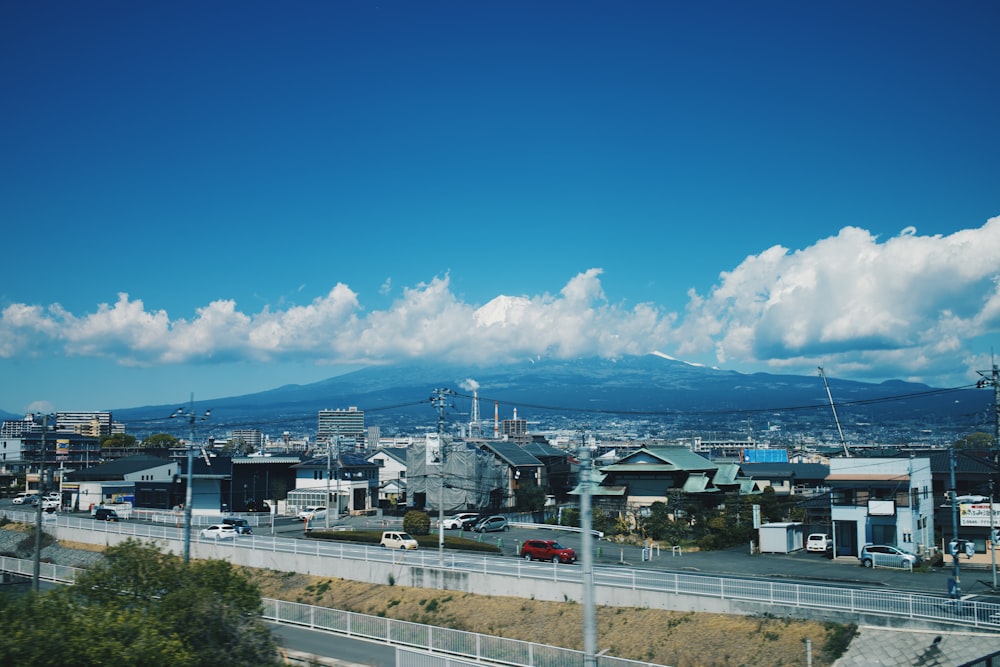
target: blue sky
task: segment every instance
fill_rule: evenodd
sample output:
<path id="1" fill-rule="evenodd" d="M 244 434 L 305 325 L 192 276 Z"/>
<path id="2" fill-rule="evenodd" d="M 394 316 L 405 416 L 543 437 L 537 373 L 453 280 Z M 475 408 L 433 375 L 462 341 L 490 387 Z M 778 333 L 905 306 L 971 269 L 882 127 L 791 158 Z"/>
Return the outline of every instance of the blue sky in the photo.
<path id="1" fill-rule="evenodd" d="M 989 2 L 688 3 L 672 2 L 97 2 L 42 2 L 0 6 L 0 118 L 0 213 L 4 259 L 0 263 L 0 406 L 5 411 L 110 409 L 227 396 L 322 379 L 359 365 L 434 359 L 481 363 L 540 357 L 620 356 L 655 351 L 692 362 L 740 371 L 794 372 L 873 381 L 899 377 L 952 387 L 974 382 L 1000 339 L 1000 125 L 997 121 L 1000 8 Z"/>

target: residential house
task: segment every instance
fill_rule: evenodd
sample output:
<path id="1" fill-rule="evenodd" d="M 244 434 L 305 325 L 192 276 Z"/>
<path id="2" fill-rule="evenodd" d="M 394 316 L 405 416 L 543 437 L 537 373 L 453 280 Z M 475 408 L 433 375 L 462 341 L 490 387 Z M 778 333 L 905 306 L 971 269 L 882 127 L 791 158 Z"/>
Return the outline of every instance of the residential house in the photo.
<path id="1" fill-rule="evenodd" d="M 829 466 L 825 464 L 812 463 L 763 462 L 761 463 L 741 463 L 740 468 L 743 476 L 753 479 L 756 488 L 761 491 L 769 486 L 774 489 L 776 496 L 810 496 L 828 492 L 825 479 L 829 473 Z"/>
<path id="2" fill-rule="evenodd" d="M 379 489 L 378 494 L 378 506 L 386 508 L 394 507 L 400 503 L 405 503 L 406 495 L 407 447 L 379 447 L 376 451 L 366 457 L 368 461 L 378 466 Z"/>
<path id="3" fill-rule="evenodd" d="M 543 439 L 536 437 L 533 441 L 524 445 L 523 450 L 542 463 L 540 486 L 557 501 L 561 502 L 565 500 L 575 484 L 574 470 L 572 462 L 574 458 L 567 450 L 553 446 Z"/>
<path id="4" fill-rule="evenodd" d="M 930 459 L 921 457 L 903 459 L 881 458 L 852 458 L 830 458 L 830 472 L 826 479 L 831 491 L 831 511 L 835 556 L 857 556 L 864 544 L 888 544 L 917 553 L 923 553 L 935 547 L 934 504 Z"/>
<path id="5" fill-rule="evenodd" d="M 613 464 L 596 469 L 596 486 L 591 487 L 595 506 L 620 514 L 631 508 L 647 507 L 656 502 L 670 503 L 671 497 L 681 495 L 687 498 L 697 498 L 707 504 L 716 505 L 722 501 L 726 493 L 737 493 L 744 495 L 756 493 L 752 480 L 740 475 L 738 463 L 715 463 L 683 446 L 644 447 Z M 573 493 L 580 493 L 578 488 Z"/>
<path id="6" fill-rule="evenodd" d="M 346 513 L 361 513 L 376 508 L 378 500 L 379 478 L 379 467 L 362 456 L 350 453 L 341 453 L 337 456 L 329 457 L 325 455 L 312 458 L 292 466 L 295 473 L 295 488 L 288 493 L 289 509 L 308 506 L 327 506 L 333 510 L 333 518 Z"/>

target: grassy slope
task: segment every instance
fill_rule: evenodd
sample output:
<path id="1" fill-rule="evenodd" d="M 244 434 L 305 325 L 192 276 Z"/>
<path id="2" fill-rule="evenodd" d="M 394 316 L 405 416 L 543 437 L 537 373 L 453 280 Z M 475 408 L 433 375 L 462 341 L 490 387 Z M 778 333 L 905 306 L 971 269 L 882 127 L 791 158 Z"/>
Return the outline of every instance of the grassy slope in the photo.
<path id="1" fill-rule="evenodd" d="M 597 609 L 598 650 L 615 656 L 677 667 L 782 667 L 806 665 L 806 638 L 811 641 L 814 667 L 829 667 L 835 658 L 824 651 L 828 638 L 834 652 L 844 629 L 817 622 L 642 609 L 602 607 Z M 260 587 L 263 596 L 463 630 L 537 642 L 582 650 L 582 607 L 577 603 L 547 602 L 517 598 L 477 596 L 472 594 L 372 584 L 282 572 L 254 570 L 249 575 Z"/>

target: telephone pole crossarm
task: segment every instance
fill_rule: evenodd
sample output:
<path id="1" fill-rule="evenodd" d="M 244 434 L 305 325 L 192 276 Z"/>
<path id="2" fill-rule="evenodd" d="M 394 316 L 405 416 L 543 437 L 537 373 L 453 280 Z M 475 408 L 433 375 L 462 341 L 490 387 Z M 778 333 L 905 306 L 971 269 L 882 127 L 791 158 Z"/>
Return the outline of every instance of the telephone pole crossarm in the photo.
<path id="1" fill-rule="evenodd" d="M 977 388 L 993 387 L 994 393 L 994 426 L 993 441 L 991 449 L 995 463 L 1000 457 L 1000 368 L 995 362 L 990 371 L 976 371 L 982 378 L 976 383 Z"/>

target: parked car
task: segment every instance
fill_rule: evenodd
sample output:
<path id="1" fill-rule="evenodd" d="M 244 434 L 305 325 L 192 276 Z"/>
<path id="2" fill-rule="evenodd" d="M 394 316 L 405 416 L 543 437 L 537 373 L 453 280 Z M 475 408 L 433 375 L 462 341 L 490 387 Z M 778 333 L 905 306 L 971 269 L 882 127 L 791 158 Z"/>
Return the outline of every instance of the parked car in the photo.
<path id="1" fill-rule="evenodd" d="M 203 538 L 226 539 L 234 539 L 237 533 L 234 526 L 226 524 L 215 524 L 201 530 L 199 535 Z"/>
<path id="2" fill-rule="evenodd" d="M 392 548 L 413 550 L 418 549 L 418 544 L 416 540 L 407 533 L 396 531 L 387 531 L 382 533 L 380 541 L 380 546 L 384 548 Z"/>
<path id="3" fill-rule="evenodd" d="M 474 527 L 474 531 L 479 533 L 488 532 L 505 531 L 509 530 L 509 526 L 505 517 L 497 515 L 481 519 Z"/>
<path id="4" fill-rule="evenodd" d="M 58 499 L 52 499 L 46 498 L 41 501 L 42 505 L 42 509 L 51 512 L 59 509 L 61 505 L 61 501 Z"/>
<path id="5" fill-rule="evenodd" d="M 56 492 L 49 492 L 43 496 L 43 500 L 48 500 L 61 501 L 62 497 L 60 493 Z"/>
<path id="6" fill-rule="evenodd" d="M 867 568 L 875 566 L 903 567 L 907 562 L 912 568 L 920 565 L 920 558 L 916 555 L 892 545 L 877 545 L 867 544 L 862 547 L 859 557 L 862 565 Z"/>
<path id="7" fill-rule="evenodd" d="M 482 516 L 477 513 L 463 520 L 461 526 L 462 530 L 473 530 L 476 524 L 481 520 Z"/>
<path id="8" fill-rule="evenodd" d="M 527 560 L 533 560 L 558 561 L 562 563 L 573 563 L 577 561 L 577 556 L 573 548 L 565 547 L 553 540 L 526 540 L 521 549 L 521 556 Z"/>
<path id="9" fill-rule="evenodd" d="M 252 534 L 252 528 L 246 519 L 236 518 L 223 518 L 223 524 L 233 526 L 237 534 Z"/>
<path id="10" fill-rule="evenodd" d="M 327 512 L 327 508 L 324 506 L 307 506 L 297 514 L 297 520 L 311 522 L 325 519 Z"/>
<path id="11" fill-rule="evenodd" d="M 471 520 L 478 519 L 479 515 L 476 513 L 459 513 L 443 519 L 442 528 L 448 530 L 462 529 L 466 521 Z"/>
<path id="12" fill-rule="evenodd" d="M 831 536 L 825 533 L 813 533 L 808 536 L 806 542 L 806 551 L 813 552 L 825 553 L 833 550 L 833 542 Z"/>
<path id="13" fill-rule="evenodd" d="M 16 495 L 12 500 L 12 503 L 16 505 L 27 504 L 33 504 L 37 503 L 37 495 L 21 492 Z"/>
<path id="14" fill-rule="evenodd" d="M 93 517 L 98 520 L 114 522 L 120 521 L 121 519 L 114 509 L 103 508 L 99 508 L 94 511 Z"/>

